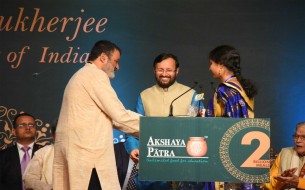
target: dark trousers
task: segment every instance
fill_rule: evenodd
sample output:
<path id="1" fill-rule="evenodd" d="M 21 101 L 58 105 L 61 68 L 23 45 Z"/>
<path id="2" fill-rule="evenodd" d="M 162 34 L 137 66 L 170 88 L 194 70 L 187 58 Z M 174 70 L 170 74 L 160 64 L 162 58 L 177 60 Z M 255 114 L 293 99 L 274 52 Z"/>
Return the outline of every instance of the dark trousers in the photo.
<path id="1" fill-rule="evenodd" d="M 93 168 L 92 171 L 90 180 L 88 190 L 102 190 L 98 176 L 95 168 Z"/>

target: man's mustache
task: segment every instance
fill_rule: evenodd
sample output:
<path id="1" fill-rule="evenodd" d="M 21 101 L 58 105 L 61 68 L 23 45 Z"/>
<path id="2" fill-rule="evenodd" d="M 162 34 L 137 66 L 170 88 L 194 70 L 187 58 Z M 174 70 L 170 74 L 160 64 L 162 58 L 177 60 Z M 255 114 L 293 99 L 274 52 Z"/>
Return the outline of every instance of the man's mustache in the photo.
<path id="1" fill-rule="evenodd" d="M 161 76 L 158 78 L 170 78 L 172 77 L 166 76 Z"/>

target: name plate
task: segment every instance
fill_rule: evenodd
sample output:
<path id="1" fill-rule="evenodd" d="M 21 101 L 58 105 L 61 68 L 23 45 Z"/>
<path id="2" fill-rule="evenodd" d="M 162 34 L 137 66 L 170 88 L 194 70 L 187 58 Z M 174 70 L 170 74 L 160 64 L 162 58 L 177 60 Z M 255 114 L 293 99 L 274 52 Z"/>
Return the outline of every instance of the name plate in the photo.
<path id="1" fill-rule="evenodd" d="M 139 174 L 139 179 L 146 181 L 196 181 L 200 182 L 209 181 L 242 182 L 247 182 L 260 183 L 269 182 L 270 174 L 270 119 L 253 119 L 231 118 L 220 118 L 166 117 L 141 117 L 140 122 L 140 151 Z"/>

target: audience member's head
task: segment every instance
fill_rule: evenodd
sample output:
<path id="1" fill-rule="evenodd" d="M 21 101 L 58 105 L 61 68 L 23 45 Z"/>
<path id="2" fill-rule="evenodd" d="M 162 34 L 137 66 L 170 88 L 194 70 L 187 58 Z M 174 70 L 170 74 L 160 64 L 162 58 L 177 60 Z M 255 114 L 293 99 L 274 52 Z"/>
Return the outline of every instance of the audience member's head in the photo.
<path id="1" fill-rule="evenodd" d="M 301 122 L 296 125 L 296 131 L 294 135 L 293 135 L 295 147 L 296 152 L 300 155 L 303 156 L 305 155 L 305 122 Z"/>
<path id="2" fill-rule="evenodd" d="M 30 144 L 35 141 L 36 129 L 35 117 L 27 113 L 21 113 L 17 115 L 16 116 L 13 121 L 13 126 L 14 128 L 13 133 L 16 137 L 18 143 L 23 145 L 27 145 Z"/>

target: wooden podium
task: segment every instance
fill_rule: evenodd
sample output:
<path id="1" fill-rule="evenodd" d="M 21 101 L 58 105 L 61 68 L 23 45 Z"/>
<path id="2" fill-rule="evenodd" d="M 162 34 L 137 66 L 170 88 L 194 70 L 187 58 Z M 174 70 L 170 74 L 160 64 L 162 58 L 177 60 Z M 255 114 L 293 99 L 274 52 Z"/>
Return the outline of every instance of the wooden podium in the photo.
<path id="1" fill-rule="evenodd" d="M 260 183 L 269 182 L 270 152 L 270 119 L 253 119 L 231 118 L 209 118 L 187 117 L 141 117 L 140 124 L 140 151 L 139 174 L 139 179 L 146 181 L 196 181 L 200 182 L 209 181 L 244 182 Z"/>

